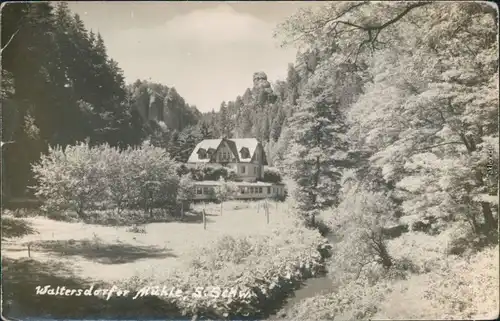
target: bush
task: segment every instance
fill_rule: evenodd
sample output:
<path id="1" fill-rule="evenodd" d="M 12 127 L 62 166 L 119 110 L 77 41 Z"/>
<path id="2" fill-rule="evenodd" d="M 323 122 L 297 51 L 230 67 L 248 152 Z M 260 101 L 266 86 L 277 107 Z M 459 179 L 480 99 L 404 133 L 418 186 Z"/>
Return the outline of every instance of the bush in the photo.
<path id="1" fill-rule="evenodd" d="M 435 318 L 444 319 L 488 319 L 497 317 L 499 309 L 498 291 L 499 287 L 498 270 L 498 245 L 484 250 L 476 254 L 468 262 L 461 260 L 447 266 L 450 266 L 439 273 L 431 273 L 429 276 L 429 284 L 425 293 L 425 297 L 435 309 Z"/>
<path id="2" fill-rule="evenodd" d="M 276 194 L 274 195 L 272 199 L 277 202 L 283 202 L 287 199 L 288 195 L 288 191 L 286 189 L 282 195 Z"/>
<path id="3" fill-rule="evenodd" d="M 178 190 L 176 199 L 177 201 L 177 207 L 174 214 L 180 213 L 184 214 L 183 213 L 189 209 L 195 195 L 194 182 L 189 174 L 184 174 L 180 177 Z"/>
<path id="4" fill-rule="evenodd" d="M 409 231 L 408 224 L 400 224 L 390 227 L 386 227 L 382 228 L 382 233 L 386 239 L 391 239 L 399 237 L 404 233 L 406 233 Z"/>
<path id="5" fill-rule="evenodd" d="M 140 226 L 136 224 L 133 225 L 133 226 L 127 229 L 127 232 L 138 233 L 145 234 L 146 232 L 146 230 L 144 226 Z"/>
<path id="6" fill-rule="evenodd" d="M 433 225 L 437 220 L 435 217 L 431 216 L 427 217 L 424 217 L 423 220 L 420 220 L 413 222 L 412 227 L 412 231 L 419 231 L 423 232 L 428 233 L 432 231 Z"/>
<path id="7" fill-rule="evenodd" d="M 384 226 L 389 226 L 392 222 L 391 213 L 393 213 L 393 206 L 388 196 L 382 193 L 353 191 L 355 192 L 346 193 L 342 201 L 331 216 L 329 223 L 339 240 L 339 246 L 336 247 L 336 261 L 348 270 L 359 270 L 371 262 L 378 262 L 386 268 L 390 268 L 393 263 L 387 246 L 387 242 L 383 230 Z"/>
<path id="8" fill-rule="evenodd" d="M 230 169 L 218 164 L 204 164 L 193 168 L 189 168 L 189 171 L 193 180 L 198 181 L 210 180 L 215 181 L 222 179 L 228 179 Z"/>
<path id="9" fill-rule="evenodd" d="M 447 254 L 462 256 L 468 256 L 477 252 L 481 249 L 488 245 L 490 241 L 486 235 L 478 234 L 474 233 L 471 227 L 463 223 L 458 223 L 451 228 L 450 236 L 451 240 L 450 241 L 447 250 Z"/>
<path id="10" fill-rule="evenodd" d="M 22 237 L 26 235 L 38 233 L 33 227 L 32 224 L 28 221 L 7 216 L 6 217 L 4 213 L 1 218 L 1 232 L 2 238 L 15 238 Z"/>
<path id="11" fill-rule="evenodd" d="M 303 279 L 324 272 L 323 258 L 319 251 L 310 250 L 314 248 L 321 249 L 326 246 L 326 242 L 316 231 L 310 230 L 298 226 L 280 229 L 268 235 L 232 237 L 225 236 L 199 250 L 188 263 L 188 267 L 184 269 L 179 269 L 167 275 L 164 279 L 159 281 L 156 273 L 154 283 L 182 289 L 186 291 L 180 298 L 168 298 L 168 302 L 174 302 L 185 315 L 195 315 L 217 319 L 224 319 L 244 316 L 255 317 L 262 317 L 268 308 L 274 303 L 282 301 L 284 297 L 300 285 Z M 151 279 L 138 277 L 127 281 L 129 286 L 138 288 L 151 284 Z M 201 297 L 193 297 L 191 290 L 201 286 L 207 291 L 208 295 Z M 240 289 L 235 295 L 228 297 L 228 289 Z M 220 287 L 219 295 L 209 295 L 217 291 L 217 287 Z"/>
<path id="12" fill-rule="evenodd" d="M 275 183 L 275 184 L 283 182 L 282 181 L 282 179 L 281 174 L 278 169 L 270 167 L 265 167 L 263 173 L 263 178 L 259 180 L 261 181 L 271 183 Z"/>
<path id="13" fill-rule="evenodd" d="M 231 182 L 227 182 L 222 179 L 220 180 L 219 181 L 220 185 L 215 189 L 215 195 L 214 195 L 216 199 L 217 200 L 222 203 L 229 200 L 234 199 L 239 193 L 239 189 L 237 185 L 235 183 Z M 222 211 L 222 206 L 221 209 Z"/>
<path id="14" fill-rule="evenodd" d="M 367 319 L 376 312 L 380 303 L 384 298 L 386 294 L 391 291 L 388 282 L 381 282 L 373 286 L 367 286 L 361 282 L 354 282 L 333 293 L 319 295 L 306 299 L 291 308 L 287 313 L 286 320 L 358 320 Z"/>
<path id="15" fill-rule="evenodd" d="M 330 234 L 332 230 L 330 225 L 324 222 L 324 220 L 320 218 L 316 218 L 314 223 L 309 227 L 317 229 L 320 234 L 324 237 L 325 237 Z"/>

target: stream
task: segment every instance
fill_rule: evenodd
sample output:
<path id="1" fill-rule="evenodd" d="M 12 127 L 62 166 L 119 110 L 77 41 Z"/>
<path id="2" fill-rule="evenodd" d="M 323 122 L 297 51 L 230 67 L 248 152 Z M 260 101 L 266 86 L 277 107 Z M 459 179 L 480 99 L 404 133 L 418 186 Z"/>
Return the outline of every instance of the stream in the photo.
<path id="1" fill-rule="evenodd" d="M 298 303 L 306 299 L 325 293 L 331 292 L 333 289 L 333 283 L 331 279 L 327 275 L 319 277 L 309 279 L 305 281 L 303 286 L 292 294 L 287 300 L 285 304 L 281 307 L 279 311 L 269 316 L 266 320 L 273 320 L 286 319 L 286 315 L 282 312 L 285 312 Z"/>
<path id="2" fill-rule="evenodd" d="M 284 315 L 290 308 L 294 306 L 298 303 L 304 300 L 315 296 L 334 291 L 334 285 L 333 280 L 327 274 L 317 277 L 304 280 L 304 285 L 298 289 L 287 298 L 286 302 L 279 310 L 268 317 L 264 320 L 273 320 L 286 319 L 286 315 Z M 335 242 L 333 236 L 329 236 L 328 239 L 331 243 Z M 330 260 L 333 258 L 329 258 L 324 264 L 328 264 L 328 260 Z"/>

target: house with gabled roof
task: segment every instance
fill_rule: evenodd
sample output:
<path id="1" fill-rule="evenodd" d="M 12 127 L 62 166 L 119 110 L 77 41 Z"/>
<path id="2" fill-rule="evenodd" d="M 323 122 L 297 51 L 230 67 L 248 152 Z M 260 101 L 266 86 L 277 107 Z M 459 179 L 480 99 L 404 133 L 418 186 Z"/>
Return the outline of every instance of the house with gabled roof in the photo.
<path id="1" fill-rule="evenodd" d="M 264 165 L 268 165 L 265 153 L 262 145 L 256 138 L 242 138 L 236 139 L 222 138 L 220 139 L 207 139 L 200 142 L 193 150 L 187 162 L 188 166 L 196 166 L 204 164 L 220 164 L 232 168 L 237 175 L 244 181 L 255 181 L 263 176 Z"/>

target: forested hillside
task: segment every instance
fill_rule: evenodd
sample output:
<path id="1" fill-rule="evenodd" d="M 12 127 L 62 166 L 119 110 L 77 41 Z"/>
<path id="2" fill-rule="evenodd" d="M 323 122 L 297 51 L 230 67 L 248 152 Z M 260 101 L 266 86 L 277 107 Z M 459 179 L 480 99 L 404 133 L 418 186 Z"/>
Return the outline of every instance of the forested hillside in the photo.
<path id="1" fill-rule="evenodd" d="M 174 88 L 139 80 L 129 86 L 125 84 L 123 73 L 117 62 L 108 56 L 105 44 L 100 34 L 87 29 L 79 16 L 71 13 L 64 1 L 54 5 L 48 3 L 26 4 L 19 3 L 2 6 L 2 31 L 2 165 L 3 191 L 14 196 L 24 195 L 27 187 L 33 183 L 30 164 L 38 160 L 41 153 L 46 152 L 49 145 L 71 145 L 78 141 L 88 141 L 92 146 L 104 143 L 120 147 L 135 146 L 152 136 L 157 137 L 169 132 L 174 133 L 197 123 L 200 115 L 195 106 L 190 106 Z"/>
<path id="2" fill-rule="evenodd" d="M 215 137 L 224 136 L 238 138 L 254 137 L 263 142 L 269 162 L 273 165 L 283 157 L 284 143 L 285 138 L 281 139 L 283 128 L 287 127 L 287 121 L 293 111 L 292 107 L 296 104 L 299 93 L 307 74 L 301 69 L 289 63 L 286 81 L 277 80 L 272 84 L 264 71 L 258 71 L 253 74 L 253 87 L 246 89 L 242 95 L 236 97 L 234 101 L 222 102 L 218 111 L 203 114 L 203 125 Z"/>
<path id="3" fill-rule="evenodd" d="M 253 88 L 247 88 L 242 95 L 236 97 L 234 101 L 222 102 L 218 111 L 203 114 L 203 125 L 216 137 L 223 136 L 239 138 L 248 137 L 256 137 L 263 143 L 271 165 L 279 167 L 284 165 L 283 162 L 290 138 L 291 118 L 300 102 L 306 99 L 311 99 L 307 95 L 314 88 L 307 87 L 311 76 L 315 73 L 325 73 L 321 68 L 320 63 L 326 64 L 328 58 L 331 54 L 330 50 L 322 51 L 316 48 L 298 51 L 296 64 L 289 63 L 285 80 L 270 80 L 264 71 L 256 71 L 253 75 Z M 358 66 L 343 64 L 339 68 L 335 75 L 325 74 L 321 81 L 334 81 L 329 85 L 342 87 L 338 89 L 332 89 L 340 98 L 344 107 L 353 102 L 356 95 L 362 91 L 363 79 Z"/>
<path id="4" fill-rule="evenodd" d="M 444 264 L 447 255 L 458 255 L 458 260 L 471 259 L 474 253 L 498 242 L 499 83 L 498 66 L 498 11 L 487 3 L 471 2 L 331 2 L 316 10 L 302 10 L 278 27 L 278 34 L 284 42 L 298 44 L 302 50 L 299 95 L 278 141 L 287 147 L 282 163 L 296 185 L 293 194 L 298 214 L 313 226 L 320 212 L 337 237 L 331 269 L 339 288 L 338 292 L 316 297 L 295 308 L 296 314 L 286 319 L 363 319 L 372 317 L 385 295 L 384 282 L 390 282 L 387 291 L 396 291 L 394 281 L 411 278 L 413 273 L 433 273 L 439 284 L 414 301 L 423 304 L 433 301 L 440 302 L 424 312 L 397 314 L 392 306 L 383 311 L 396 319 L 417 318 L 472 318 L 481 311 L 498 315 L 498 302 L 485 306 L 486 299 L 464 299 L 498 285 L 498 276 L 485 280 L 483 290 L 463 287 L 458 280 L 448 278 L 444 268 L 436 268 L 436 264 Z M 441 258 L 432 261 L 423 249 L 426 234 L 442 239 Z M 388 241 L 406 232 L 416 240 L 413 246 L 397 244 L 402 240 Z M 453 289 L 445 295 L 447 286 Z"/>
<path id="5" fill-rule="evenodd" d="M 253 86 L 233 101 L 222 102 L 219 112 L 204 114 L 204 123 L 216 136 L 257 137 L 265 143 L 269 160 L 277 167 L 286 166 L 287 172 L 302 190 L 301 200 L 309 211 L 340 203 L 341 176 L 355 175 L 350 179 L 371 192 L 390 192 L 390 199 L 399 214 L 428 214 L 444 216 L 462 213 L 476 231 L 479 226 L 477 214 L 491 227 L 496 226 L 491 203 L 498 193 L 498 64 L 496 46 L 496 11 L 486 4 L 390 3 L 343 3 L 326 3 L 320 10 L 302 10 L 279 26 L 276 35 L 286 45 L 294 44 L 300 48 L 296 63 L 289 65 L 286 80 L 272 83 L 262 71 L 253 74 Z M 470 212 L 475 207 L 478 214 Z"/>

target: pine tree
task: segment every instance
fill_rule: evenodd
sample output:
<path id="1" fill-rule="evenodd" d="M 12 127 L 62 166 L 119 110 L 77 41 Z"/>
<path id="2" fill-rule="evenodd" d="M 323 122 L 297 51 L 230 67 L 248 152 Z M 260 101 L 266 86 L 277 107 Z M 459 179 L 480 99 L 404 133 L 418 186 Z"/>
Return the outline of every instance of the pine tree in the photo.
<path id="1" fill-rule="evenodd" d="M 211 139 L 215 138 L 213 136 L 210 128 L 206 121 L 200 121 L 199 126 L 199 130 L 203 139 Z"/>
<path id="2" fill-rule="evenodd" d="M 295 68 L 293 64 L 289 64 L 288 67 L 288 71 L 286 80 L 287 88 L 287 95 L 288 101 L 292 106 L 296 105 L 298 97 L 299 97 L 299 85 L 301 80 L 299 74 Z"/>
<path id="3" fill-rule="evenodd" d="M 270 140 L 277 142 L 281 134 L 283 124 L 286 116 L 282 106 L 280 105 L 276 115 L 273 120 L 271 125 L 270 132 Z"/>
<path id="4" fill-rule="evenodd" d="M 178 142 L 179 146 L 179 150 L 177 155 L 177 159 L 181 162 L 185 163 L 188 159 L 193 150 L 196 146 L 203 138 L 202 134 L 197 126 L 190 126 L 185 128 L 179 133 Z"/>
<path id="5" fill-rule="evenodd" d="M 225 137 L 230 138 L 232 135 L 231 120 L 227 106 L 226 102 L 222 102 L 220 108 L 220 110 L 218 114 L 218 120 L 217 118 L 218 127 L 221 137 Z"/>
<path id="6" fill-rule="evenodd" d="M 323 73 L 318 76 L 311 78 L 298 102 L 295 112 L 289 122 L 289 127 L 293 129 L 290 151 L 285 158 L 285 164 L 290 168 L 290 175 L 297 185 L 294 196 L 297 201 L 297 209 L 309 224 L 314 224 L 316 216 L 321 209 L 338 203 L 338 195 L 342 170 L 339 166 L 340 161 L 343 161 L 346 155 L 347 145 L 345 138 L 346 127 L 344 121 L 344 117 L 341 112 L 338 98 L 332 90 L 332 80 L 328 73 Z"/>

